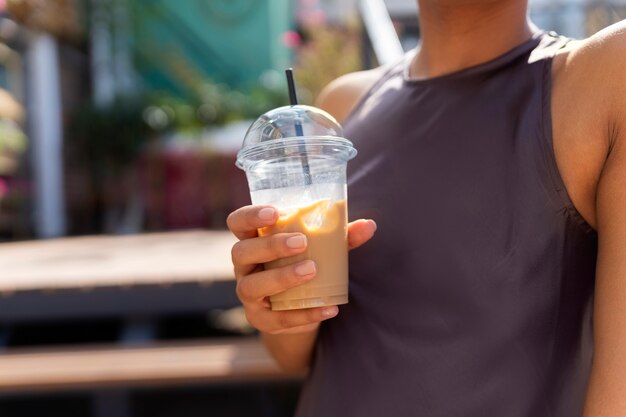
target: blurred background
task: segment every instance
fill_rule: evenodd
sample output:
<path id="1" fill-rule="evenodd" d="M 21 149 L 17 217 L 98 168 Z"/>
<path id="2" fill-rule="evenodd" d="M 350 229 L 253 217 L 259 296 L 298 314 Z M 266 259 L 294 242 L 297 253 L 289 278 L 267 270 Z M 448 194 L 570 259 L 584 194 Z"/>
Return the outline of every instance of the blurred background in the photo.
<path id="1" fill-rule="evenodd" d="M 386 37 L 374 2 L 349 0 L 199 0 L 180 2 L 164 0 L 0 0 L 0 200 L 0 240 L 15 240 L 99 233 L 127 233 L 194 228 L 223 228 L 226 214 L 248 201 L 244 178 L 231 161 L 251 120 L 270 108 L 286 103 L 283 68 L 295 66 L 301 101 L 311 103 L 321 88 L 338 75 L 374 66 L 387 56 L 377 56 L 373 45 Z M 584 37 L 624 17 L 625 0 L 533 0 L 531 16 L 538 25 L 574 37 Z M 415 1 L 387 0 L 386 5 L 404 50 L 415 47 L 419 39 Z"/>
<path id="2" fill-rule="evenodd" d="M 414 0 L 0 0 L 0 243 L 0 253 L 12 243 L 71 236 L 123 235 L 190 230 L 224 230 L 227 213 L 250 202 L 245 177 L 234 165 L 234 157 L 250 121 L 271 108 L 287 104 L 283 68 L 294 66 L 301 102 L 311 104 L 322 87 L 337 76 L 385 63 L 418 44 L 420 33 Z M 95 344 L 122 345 L 138 332 L 150 333 L 141 339 L 143 345 L 163 340 L 203 340 L 222 337 L 249 337 L 252 332 L 241 323 L 220 328 L 236 301 L 223 302 L 217 310 L 204 311 L 200 302 L 197 309 L 160 308 L 157 302 L 148 314 L 127 314 L 123 308 L 98 315 L 89 311 L 97 302 L 115 304 L 117 297 L 84 290 L 91 285 L 83 284 L 78 295 L 42 286 L 21 293 L 8 281 L 0 290 L 0 359 L 35 347 L 40 353 L 62 348 L 82 349 Z M 300 383 L 297 377 L 285 380 L 278 378 L 242 378 L 235 382 L 182 382 L 175 387 L 125 382 L 101 388 L 99 381 L 51 389 L 0 386 L 0 417 L 56 416 L 291 416 Z M 584 37 L 626 17 L 626 0 L 532 0 L 530 17 L 542 28 L 577 38 Z M 72 312 L 50 314 L 38 294 L 56 305 L 81 304 Z M 197 287 L 177 288 L 182 305 Z M 0 284 L 19 275 L 6 276 L 0 255 Z M 154 299 L 167 298 L 166 282 Z M 42 245 L 27 250 L 44 251 Z"/>

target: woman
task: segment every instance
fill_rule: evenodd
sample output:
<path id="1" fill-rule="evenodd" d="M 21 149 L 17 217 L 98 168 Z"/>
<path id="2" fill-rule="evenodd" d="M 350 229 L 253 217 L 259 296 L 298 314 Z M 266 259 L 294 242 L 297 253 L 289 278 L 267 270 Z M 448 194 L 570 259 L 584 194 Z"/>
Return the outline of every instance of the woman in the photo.
<path id="1" fill-rule="evenodd" d="M 349 167 L 350 218 L 375 218 L 378 226 L 371 220 L 357 220 L 349 226 L 349 243 L 353 249 L 376 237 L 351 256 L 350 305 L 333 307 L 287 312 L 271 312 L 266 297 L 315 277 L 314 263 L 263 272 L 260 263 L 302 252 L 307 240 L 296 233 L 257 238 L 256 229 L 276 222 L 278 213 L 271 207 L 244 207 L 232 213 L 227 224 L 240 240 L 232 250 L 239 295 L 251 324 L 260 330 L 268 349 L 286 369 L 309 369 L 297 416 L 523 416 L 626 416 L 626 143 L 626 25 L 622 22 L 580 42 L 537 30 L 527 19 L 527 0 L 419 0 L 422 44 L 393 66 L 344 76 L 329 85 L 317 103 L 341 120 L 360 154 Z"/>

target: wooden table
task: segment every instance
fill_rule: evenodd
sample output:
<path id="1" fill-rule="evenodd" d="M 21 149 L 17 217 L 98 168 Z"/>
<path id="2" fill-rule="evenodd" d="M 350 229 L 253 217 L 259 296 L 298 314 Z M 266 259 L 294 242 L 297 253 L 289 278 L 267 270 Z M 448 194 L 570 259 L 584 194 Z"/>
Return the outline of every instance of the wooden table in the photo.
<path id="1" fill-rule="evenodd" d="M 238 304 L 235 295 L 230 250 L 235 239 L 228 231 L 190 231 L 123 236 L 95 236 L 0 244 L 0 323 L 34 320 L 50 320 L 62 318 L 116 315 L 143 315 L 155 312 L 185 312 L 229 307 Z"/>
<path id="2" fill-rule="evenodd" d="M 232 265 L 230 259 L 230 249 L 235 239 L 228 231 L 191 231 L 119 236 L 95 236 L 0 244 L 0 293 L 28 290 L 107 287 L 116 286 L 167 284 L 181 282 L 209 282 L 232 279 Z"/>

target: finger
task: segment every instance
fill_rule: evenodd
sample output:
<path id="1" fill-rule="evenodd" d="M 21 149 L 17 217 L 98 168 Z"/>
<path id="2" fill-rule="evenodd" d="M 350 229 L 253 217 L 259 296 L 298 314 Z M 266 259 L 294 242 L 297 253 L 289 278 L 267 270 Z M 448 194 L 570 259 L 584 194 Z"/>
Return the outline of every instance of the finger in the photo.
<path id="1" fill-rule="evenodd" d="M 377 227 L 376 223 L 372 220 L 361 219 L 356 221 L 352 222 L 348 225 L 348 243 L 349 249 L 354 249 L 362 245 L 368 241 L 372 238 L 376 231 Z"/>
<path id="2" fill-rule="evenodd" d="M 234 274 L 237 282 L 242 279 L 251 274 L 261 272 L 264 270 L 264 266 L 262 264 L 258 264 L 254 265 L 252 264 L 250 265 L 235 265 L 234 270 Z"/>
<path id="3" fill-rule="evenodd" d="M 306 260 L 295 264 L 268 270 L 262 271 L 252 275 L 245 276 L 238 281 L 237 286 L 237 295 L 243 303 L 258 302 L 266 297 L 280 293 L 290 288 L 300 285 L 313 279 L 316 273 L 316 267 L 314 262 L 310 260 Z"/>
<path id="4" fill-rule="evenodd" d="M 236 210 L 229 215 L 227 219 L 227 226 L 238 239 L 246 239 L 257 236 L 257 229 L 263 227 L 269 226 L 275 223 L 278 218 L 278 210 L 271 206 L 265 205 L 260 205 L 256 206 L 252 205 L 243 207 Z"/>
<path id="5" fill-rule="evenodd" d="M 302 331 L 303 326 L 309 326 L 337 316 L 339 310 L 337 306 L 318 307 L 317 308 L 283 311 L 276 311 L 266 310 L 258 312 L 255 318 L 261 323 L 265 323 L 259 330 L 272 334 L 293 333 L 293 332 Z"/>
<path id="6" fill-rule="evenodd" d="M 306 236 L 300 233 L 281 233 L 266 237 L 246 239 L 238 242 L 233 246 L 231 251 L 232 259 L 234 265 L 245 265 L 258 264 L 272 261 L 277 259 L 295 255 L 304 252 L 307 246 L 307 240 Z"/>

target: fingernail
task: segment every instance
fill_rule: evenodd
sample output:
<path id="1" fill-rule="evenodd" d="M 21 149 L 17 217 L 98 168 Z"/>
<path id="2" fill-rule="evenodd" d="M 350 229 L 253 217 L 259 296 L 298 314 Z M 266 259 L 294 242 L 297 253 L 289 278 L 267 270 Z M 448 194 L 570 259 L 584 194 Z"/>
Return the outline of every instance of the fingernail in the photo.
<path id="1" fill-rule="evenodd" d="M 286 240 L 286 244 L 289 248 L 294 249 L 302 248 L 306 246 L 306 237 L 303 235 L 298 235 L 290 237 Z"/>
<path id="2" fill-rule="evenodd" d="M 315 273 L 316 271 L 315 263 L 311 260 L 307 260 L 300 263 L 296 265 L 294 271 L 295 269 L 296 274 L 303 276 L 309 275 Z"/>
<path id="3" fill-rule="evenodd" d="M 264 208 L 260 210 L 259 209 L 258 215 L 259 219 L 266 221 L 268 220 L 272 220 L 274 217 L 276 212 L 274 208 Z"/>
<path id="4" fill-rule="evenodd" d="M 336 306 L 331 306 L 333 307 L 324 308 L 326 309 L 322 310 L 322 316 L 328 318 L 336 316 L 338 313 L 338 307 Z"/>
<path id="5" fill-rule="evenodd" d="M 376 222 L 370 219 L 369 221 L 368 219 L 368 221 L 373 228 L 375 232 L 377 230 L 377 226 Z"/>

